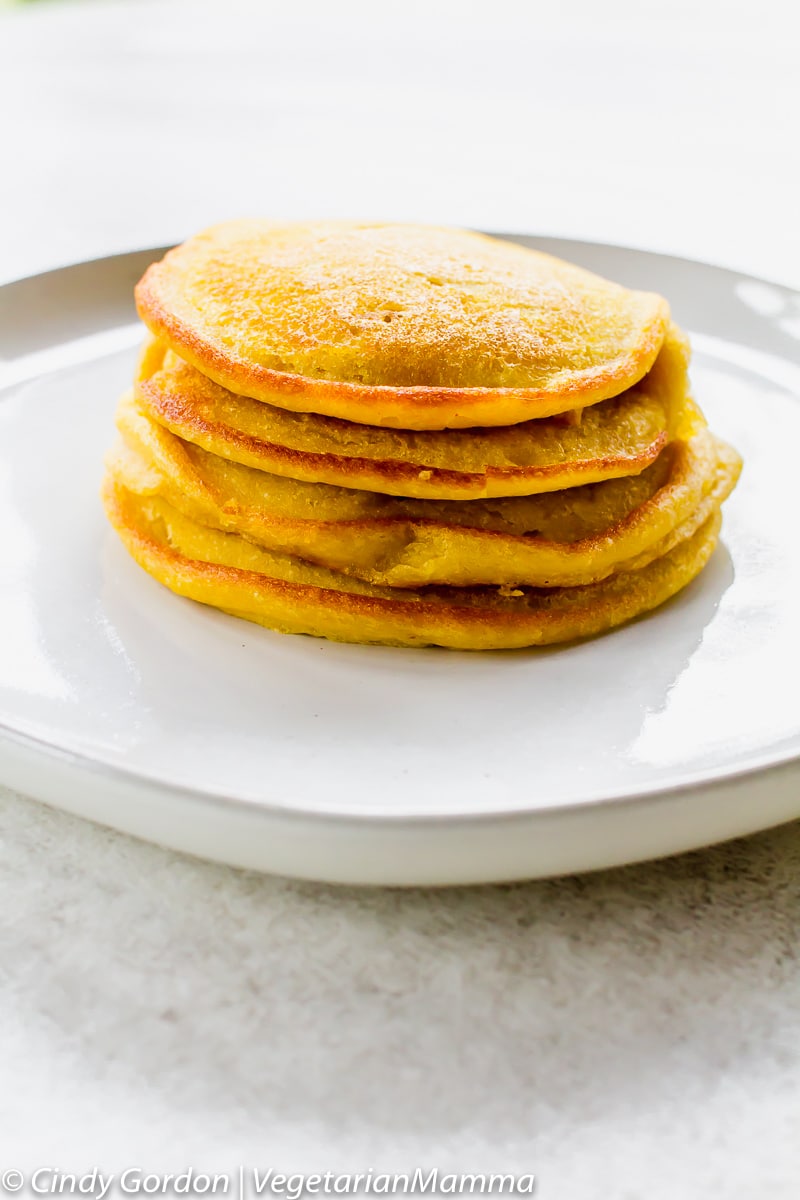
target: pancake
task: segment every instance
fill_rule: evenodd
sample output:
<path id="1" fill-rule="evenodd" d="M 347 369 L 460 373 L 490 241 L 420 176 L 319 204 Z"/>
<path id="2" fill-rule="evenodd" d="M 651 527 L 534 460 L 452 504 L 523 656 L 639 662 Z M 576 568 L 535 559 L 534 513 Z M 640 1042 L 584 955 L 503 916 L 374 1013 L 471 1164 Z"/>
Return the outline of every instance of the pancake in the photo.
<path id="1" fill-rule="evenodd" d="M 675 441 L 640 475 L 533 497 L 490 501 L 418 501 L 291 480 L 229 462 L 180 439 L 147 417 L 128 395 L 121 403 L 116 420 L 125 441 L 108 459 L 111 474 L 129 490 L 143 496 L 161 496 L 185 516 L 215 529 L 241 534 L 268 549 L 295 556 L 374 583 L 394 587 L 418 587 L 432 584 L 570 586 L 598 581 L 617 571 L 641 566 L 670 550 L 679 529 L 688 537 L 728 495 L 738 477 L 740 459 L 702 425 L 690 439 Z"/>
<path id="2" fill-rule="evenodd" d="M 510 425 L 592 405 L 627 391 L 651 369 L 666 334 L 670 312 L 664 298 L 630 290 L 557 259 L 508 242 L 464 231 L 421 226 L 347 222 L 291 223 L 250 220 L 220 224 L 188 240 L 149 268 L 136 290 L 137 308 L 147 327 L 199 371 L 231 391 L 295 412 L 311 412 L 375 426 L 422 430 Z"/>
<path id="3" fill-rule="evenodd" d="M 582 587 L 548 589 L 432 588 L 417 591 L 382 588 L 262 548 L 236 534 L 210 530 L 185 517 L 160 497 L 142 498 L 108 478 L 103 488 L 108 517 L 136 562 L 173 592 L 280 631 L 312 634 L 336 640 L 411 646 L 436 645 L 461 649 L 518 648 L 572 640 L 602 632 L 662 604 L 698 574 L 715 548 L 721 521 L 718 507 L 695 533 L 641 570 L 620 573 L 602 582 Z"/>
<path id="4" fill-rule="evenodd" d="M 297 414 L 235 394 L 211 381 L 158 341 L 145 347 L 140 364 L 136 389 L 140 405 L 155 419 L 181 437 L 230 460 L 292 478 L 408 497 L 451 500 L 535 494 L 637 473 L 644 469 L 695 412 L 688 396 L 688 343 L 678 329 L 671 326 L 653 368 L 640 383 L 620 396 L 583 410 L 578 421 L 561 416 L 500 428 L 413 432 L 368 426 L 314 414 Z"/>
<path id="5" fill-rule="evenodd" d="M 594 635 L 645 613 L 678 592 L 702 569 L 718 540 L 721 504 L 735 485 L 741 465 L 737 453 L 711 434 L 689 391 L 687 342 L 660 296 L 626 289 L 552 257 L 474 233 L 425 227 L 347 222 L 296 224 L 244 220 L 217 226 L 189 240 L 148 269 L 136 292 L 138 310 L 151 332 L 133 387 L 117 413 L 122 440 L 109 457 L 103 498 L 112 524 L 136 561 L 157 580 L 183 596 L 278 630 L 364 643 L 482 649 L 538 646 Z"/>

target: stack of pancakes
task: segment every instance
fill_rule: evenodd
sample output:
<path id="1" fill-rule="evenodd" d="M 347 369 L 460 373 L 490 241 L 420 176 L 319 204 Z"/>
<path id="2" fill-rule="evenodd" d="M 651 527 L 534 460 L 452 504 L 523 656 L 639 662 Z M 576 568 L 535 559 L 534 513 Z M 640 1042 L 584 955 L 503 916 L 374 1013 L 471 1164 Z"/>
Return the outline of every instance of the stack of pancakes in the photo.
<path id="1" fill-rule="evenodd" d="M 149 269 L 137 288 L 138 310 L 152 335 L 117 417 L 122 440 L 109 458 L 104 494 L 108 515 L 132 555 L 150 574 L 180 594 L 281 631 L 310 633 L 344 641 L 482 649 L 540 645 L 598 633 L 655 607 L 684 587 L 705 565 L 718 539 L 721 504 L 736 483 L 741 464 L 736 452 L 712 435 L 688 389 L 688 346 L 661 297 L 623 288 L 551 257 L 477 234 L 435 228 L 334 222 L 299 225 L 246 220 L 217 226 L 186 242 Z"/>

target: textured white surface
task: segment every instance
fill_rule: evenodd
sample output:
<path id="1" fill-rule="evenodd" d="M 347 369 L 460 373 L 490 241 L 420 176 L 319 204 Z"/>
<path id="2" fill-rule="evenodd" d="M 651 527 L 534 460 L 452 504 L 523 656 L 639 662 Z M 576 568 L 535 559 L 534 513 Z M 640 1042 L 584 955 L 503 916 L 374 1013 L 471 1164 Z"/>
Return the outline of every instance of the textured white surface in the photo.
<path id="1" fill-rule="evenodd" d="M 254 1163 L 356 1170 L 424 1167 L 536 1171 L 546 1200 L 796 1197 L 800 1173 L 800 829 L 797 825 L 666 863 L 552 883 L 446 893 L 352 892 L 257 878 L 140 845 L 3 792 L 0 856 L 0 1020 L 2 1167 L 56 1162 L 66 1171 L 141 1163 L 153 1170 Z M 0 98 L 7 179 L 0 230 L 0 274 L 6 278 L 91 255 L 178 238 L 209 220 L 241 212 L 375 214 L 552 232 L 666 249 L 798 282 L 797 21 L 793 5 L 680 2 L 657 11 L 641 3 L 321 5 L 143 3 L 36 6 L 0 17 Z"/>
<path id="2" fill-rule="evenodd" d="M 747 1196 L 796 1197 L 800 1167 L 800 963 L 800 826 L 666 862 L 555 882 L 459 891 L 367 892 L 294 884 L 192 861 L 8 797 L 2 807 L 3 1012 L 0 1033 L 4 1086 L 1 1105 L 4 1167 L 50 1162 L 75 1171 L 99 1163 L 108 1171 L 139 1162 L 151 1169 L 226 1168 L 238 1161 L 335 1170 L 396 1169 L 437 1163 L 444 1169 L 535 1171 L 549 1200 Z"/>

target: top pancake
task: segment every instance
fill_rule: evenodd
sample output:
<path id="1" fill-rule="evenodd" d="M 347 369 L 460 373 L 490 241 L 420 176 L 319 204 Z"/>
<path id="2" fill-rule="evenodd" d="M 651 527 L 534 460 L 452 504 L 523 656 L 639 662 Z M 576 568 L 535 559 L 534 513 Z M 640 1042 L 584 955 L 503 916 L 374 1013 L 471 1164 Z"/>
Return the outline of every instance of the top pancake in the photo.
<path id="1" fill-rule="evenodd" d="M 431 227 L 343 222 L 284 224 L 253 220 L 220 224 L 185 242 L 149 268 L 135 291 L 140 315 L 149 328 L 201 372 L 233 392 L 297 412 L 311 412 L 372 425 L 417 430 L 509 425 L 590 405 L 624 392 L 647 373 L 660 350 L 670 316 L 666 301 L 654 294 L 631 291 L 552 257 L 475 233 Z"/>

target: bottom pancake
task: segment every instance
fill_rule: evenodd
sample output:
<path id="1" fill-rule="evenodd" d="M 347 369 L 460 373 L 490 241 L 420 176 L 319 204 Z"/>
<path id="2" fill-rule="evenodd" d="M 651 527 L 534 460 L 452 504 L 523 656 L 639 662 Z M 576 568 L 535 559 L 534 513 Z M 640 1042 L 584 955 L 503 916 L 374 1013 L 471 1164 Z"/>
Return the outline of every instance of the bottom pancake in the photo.
<path id="1" fill-rule="evenodd" d="M 418 590 L 381 587 L 259 547 L 241 536 L 207 528 L 180 513 L 161 497 L 136 495 L 109 477 L 104 486 L 104 500 L 109 519 L 134 559 L 155 578 L 176 593 L 281 632 L 311 634 L 339 641 L 404 646 L 435 645 L 457 649 L 511 649 L 569 641 L 603 632 L 657 607 L 681 590 L 703 569 L 717 542 L 721 520 L 718 506 L 699 528 L 664 555 L 639 570 L 622 572 L 596 584 L 567 588 L 535 589 L 430 587 Z"/>

